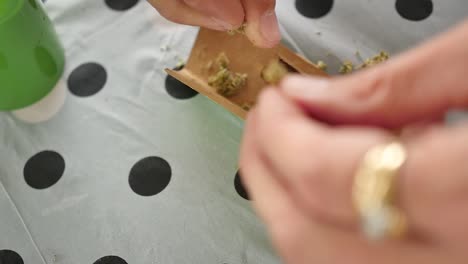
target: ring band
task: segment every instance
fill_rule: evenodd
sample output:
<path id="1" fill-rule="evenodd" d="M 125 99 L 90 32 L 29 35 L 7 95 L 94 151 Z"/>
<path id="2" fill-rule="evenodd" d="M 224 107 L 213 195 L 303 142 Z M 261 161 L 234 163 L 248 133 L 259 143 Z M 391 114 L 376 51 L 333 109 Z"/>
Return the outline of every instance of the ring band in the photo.
<path id="1" fill-rule="evenodd" d="M 403 213 L 394 205 L 395 201 L 395 180 L 400 170 L 407 158 L 407 153 L 405 147 L 400 143 L 395 141 L 390 143 L 376 146 L 370 149 L 366 154 L 355 175 L 354 184 L 352 193 L 354 206 L 360 216 L 362 229 L 367 238 L 374 240 L 380 240 L 386 238 L 398 238 L 404 235 L 406 231 L 406 219 Z"/>

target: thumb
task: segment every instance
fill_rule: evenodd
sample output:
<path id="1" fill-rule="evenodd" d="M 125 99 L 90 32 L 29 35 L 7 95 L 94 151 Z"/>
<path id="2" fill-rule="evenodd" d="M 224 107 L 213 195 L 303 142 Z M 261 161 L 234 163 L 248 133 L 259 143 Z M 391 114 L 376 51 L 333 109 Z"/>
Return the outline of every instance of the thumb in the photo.
<path id="1" fill-rule="evenodd" d="M 210 18 L 214 23 L 225 30 L 232 30 L 241 26 L 245 19 L 244 12 L 242 4 L 238 1 L 229 1 L 207 0 L 182 0 L 186 5 L 204 14 Z"/>
<path id="2" fill-rule="evenodd" d="M 265 48 L 269 48 L 273 47 L 279 43 L 281 39 L 277 16 L 275 12 L 276 0 L 241 0 L 245 11 L 245 15 L 247 25 L 245 31 L 248 38 L 257 46 Z"/>
<path id="3" fill-rule="evenodd" d="M 404 126 L 410 123 L 437 119 L 450 109 L 468 106 L 468 84 L 465 80 L 468 73 L 468 50 L 465 45 L 468 41 L 468 22 L 460 26 L 417 49 L 411 51 L 386 63 L 364 71 L 344 77 L 322 79 L 294 76 L 285 79 L 280 85 L 284 93 L 303 106 L 305 110 L 318 119 L 333 124 L 346 124 L 377 125 L 391 128 Z"/>

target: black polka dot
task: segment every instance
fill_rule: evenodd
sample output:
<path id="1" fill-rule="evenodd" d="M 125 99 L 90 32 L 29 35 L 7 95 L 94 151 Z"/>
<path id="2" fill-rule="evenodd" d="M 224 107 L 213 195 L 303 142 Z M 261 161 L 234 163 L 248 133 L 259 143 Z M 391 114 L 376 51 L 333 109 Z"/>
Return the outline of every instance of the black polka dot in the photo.
<path id="1" fill-rule="evenodd" d="M 137 4 L 138 2 L 138 0 L 105 0 L 106 5 L 110 8 L 114 10 L 121 11 L 127 10 L 131 8 Z"/>
<path id="2" fill-rule="evenodd" d="M 169 75 L 166 78 L 165 84 L 166 90 L 168 94 L 177 99 L 189 99 L 197 95 L 199 93 L 197 92 L 173 77 Z M 181 70 L 184 66 L 173 69 L 175 70 Z"/>
<path id="3" fill-rule="evenodd" d="M 433 2 L 430 0 L 396 0 L 396 9 L 399 14 L 404 18 L 409 20 L 416 21 L 424 20 L 432 14 L 433 10 Z"/>
<path id="4" fill-rule="evenodd" d="M 94 264 L 127 264 L 127 262 L 123 259 L 117 256 L 105 256 L 95 261 Z"/>
<path id="5" fill-rule="evenodd" d="M 13 251 L 9 250 L 0 250 L 0 264 L 24 264 L 23 260 L 19 254 Z"/>
<path id="6" fill-rule="evenodd" d="M 171 179 L 172 172 L 169 163 L 163 159 L 158 157 L 148 157 L 141 160 L 134 165 L 130 172 L 129 179 L 129 184 L 132 190 L 136 193 L 142 196 L 152 196 L 157 194 L 164 190 L 168 185 Z"/>
<path id="7" fill-rule="evenodd" d="M 310 18 L 319 18 L 324 16 L 328 14 L 331 10 L 333 6 L 334 2 L 333 0 L 296 0 L 296 8 L 300 14 L 301 13 L 304 16 Z"/>
<path id="8" fill-rule="evenodd" d="M 238 171 L 235 176 L 234 185 L 237 192 L 241 197 L 247 200 L 249 200 L 250 199 L 248 194 L 243 185 L 240 173 L 240 171 Z"/>
<path id="9" fill-rule="evenodd" d="M 29 159 L 25 165 L 23 173 L 24 173 L 24 178 L 27 184 L 33 188 L 38 189 L 45 189 L 50 187 L 59 181 L 63 174 L 65 169 L 65 162 L 61 155 L 56 152 L 52 151 L 44 151 L 39 153 L 38 153 Z"/>
<path id="10" fill-rule="evenodd" d="M 85 97 L 93 95 L 99 92 L 104 86 L 107 80 L 107 73 L 104 67 L 99 64 L 95 63 L 87 63 L 81 65 L 74 70 L 70 75 L 68 79 L 68 86 L 71 92 L 76 96 Z"/>

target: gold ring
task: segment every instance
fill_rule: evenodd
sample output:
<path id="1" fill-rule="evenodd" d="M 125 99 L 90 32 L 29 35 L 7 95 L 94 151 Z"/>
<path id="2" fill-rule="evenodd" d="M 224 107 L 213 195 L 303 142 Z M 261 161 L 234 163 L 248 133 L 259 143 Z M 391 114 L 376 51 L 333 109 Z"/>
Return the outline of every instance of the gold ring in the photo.
<path id="1" fill-rule="evenodd" d="M 390 143 L 376 146 L 370 149 L 364 157 L 356 173 L 352 193 L 353 203 L 360 217 L 362 230 L 367 237 L 372 240 L 380 240 L 386 238 L 400 238 L 405 234 L 407 227 L 405 215 L 395 205 L 395 195 L 396 197 L 395 182 L 400 170 L 407 158 L 407 151 L 402 143 L 395 141 Z"/>

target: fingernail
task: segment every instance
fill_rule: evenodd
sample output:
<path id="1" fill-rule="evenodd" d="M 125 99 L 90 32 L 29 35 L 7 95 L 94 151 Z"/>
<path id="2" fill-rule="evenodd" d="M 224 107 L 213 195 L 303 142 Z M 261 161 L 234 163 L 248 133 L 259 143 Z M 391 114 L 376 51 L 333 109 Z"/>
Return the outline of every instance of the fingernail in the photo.
<path id="1" fill-rule="evenodd" d="M 318 99 L 326 97 L 329 93 L 330 82 L 326 79 L 322 78 L 318 78 L 302 77 L 292 76 L 294 77 L 286 77 L 281 84 L 281 88 L 284 93 L 289 96 L 293 98 L 300 99 Z"/>
<path id="2" fill-rule="evenodd" d="M 269 11 L 262 15 L 259 22 L 260 31 L 262 35 L 262 36 L 268 43 L 272 44 L 276 44 L 280 41 L 281 37 L 280 30 L 279 32 L 278 20 L 275 11 L 273 10 L 274 11 Z"/>
<path id="3" fill-rule="evenodd" d="M 213 22 L 216 28 L 216 29 L 220 30 L 229 31 L 227 30 L 232 30 L 234 29 L 233 25 L 232 25 L 225 21 L 217 18 L 215 17 L 211 17 L 211 19 Z"/>

